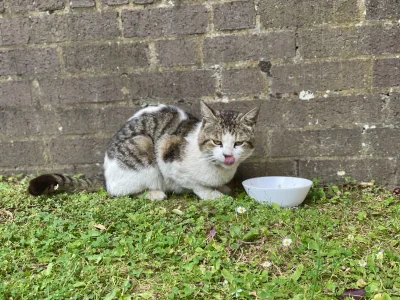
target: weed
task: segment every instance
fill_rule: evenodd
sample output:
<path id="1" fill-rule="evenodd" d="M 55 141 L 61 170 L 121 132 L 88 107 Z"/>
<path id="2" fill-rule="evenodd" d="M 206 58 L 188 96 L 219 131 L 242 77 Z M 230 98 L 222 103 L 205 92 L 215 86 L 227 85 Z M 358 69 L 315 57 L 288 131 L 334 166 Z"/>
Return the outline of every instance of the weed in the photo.
<path id="1" fill-rule="evenodd" d="M 199 201 L 191 196 L 173 196 L 166 201 L 152 202 L 140 198 L 120 197 L 112 198 L 103 191 L 91 194 L 83 193 L 69 195 L 60 193 L 51 197 L 32 197 L 26 194 L 27 179 L 2 177 L 0 188 L 0 293 L 0 299 L 256 299 L 336 299 L 345 292 L 363 289 L 367 298 L 399 299 L 400 275 L 399 237 L 400 233 L 400 197 L 376 186 L 361 187 L 351 181 L 339 186 L 314 186 L 303 206 L 296 209 L 287 209 L 259 204 L 242 193 L 216 201 Z"/>

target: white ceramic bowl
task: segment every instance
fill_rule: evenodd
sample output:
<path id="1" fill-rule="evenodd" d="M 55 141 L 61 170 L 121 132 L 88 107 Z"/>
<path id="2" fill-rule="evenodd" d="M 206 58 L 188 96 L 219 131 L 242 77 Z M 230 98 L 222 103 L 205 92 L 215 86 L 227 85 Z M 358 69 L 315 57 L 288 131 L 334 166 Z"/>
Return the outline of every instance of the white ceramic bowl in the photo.
<path id="1" fill-rule="evenodd" d="M 253 178 L 243 181 L 243 185 L 247 194 L 259 202 L 264 203 L 275 203 L 282 207 L 291 207 L 299 205 L 303 202 L 313 183 L 310 180 L 302 178 L 278 176 L 268 176 L 266 177 L 261 177 Z"/>

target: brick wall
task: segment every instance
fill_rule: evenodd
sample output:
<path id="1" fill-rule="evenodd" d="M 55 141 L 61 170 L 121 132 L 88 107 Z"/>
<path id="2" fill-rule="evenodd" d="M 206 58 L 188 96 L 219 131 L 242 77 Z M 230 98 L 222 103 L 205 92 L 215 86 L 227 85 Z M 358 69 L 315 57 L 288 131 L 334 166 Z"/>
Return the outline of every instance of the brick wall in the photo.
<path id="1" fill-rule="evenodd" d="M 247 109 L 259 104 L 262 108 L 257 131 L 258 143 L 254 156 L 241 168 L 239 177 L 258 175 L 291 175 L 335 181 L 339 169 L 360 180 L 373 178 L 382 184 L 395 185 L 400 183 L 400 175 L 397 171 L 400 160 L 400 3 L 396 0 L 267 0 L 241 1 L 160 0 L 0 0 L 0 173 L 37 173 L 48 171 L 92 174 L 100 169 L 106 141 L 125 120 L 142 106 L 162 102 L 175 104 L 197 114 L 199 99 L 236 109 Z"/>

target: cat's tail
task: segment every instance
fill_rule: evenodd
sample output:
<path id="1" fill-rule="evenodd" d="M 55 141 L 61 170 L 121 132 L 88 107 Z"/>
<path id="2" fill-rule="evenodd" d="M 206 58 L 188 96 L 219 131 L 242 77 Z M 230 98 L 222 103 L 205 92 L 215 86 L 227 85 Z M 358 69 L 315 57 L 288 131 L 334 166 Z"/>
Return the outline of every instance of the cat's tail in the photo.
<path id="1" fill-rule="evenodd" d="M 56 191 L 75 192 L 83 191 L 92 192 L 96 191 L 103 187 L 104 187 L 104 179 L 103 175 L 98 175 L 91 178 L 75 178 L 71 176 L 58 174 L 45 174 L 39 176 L 35 178 L 30 181 L 28 191 L 30 195 L 36 196 L 50 194 Z"/>

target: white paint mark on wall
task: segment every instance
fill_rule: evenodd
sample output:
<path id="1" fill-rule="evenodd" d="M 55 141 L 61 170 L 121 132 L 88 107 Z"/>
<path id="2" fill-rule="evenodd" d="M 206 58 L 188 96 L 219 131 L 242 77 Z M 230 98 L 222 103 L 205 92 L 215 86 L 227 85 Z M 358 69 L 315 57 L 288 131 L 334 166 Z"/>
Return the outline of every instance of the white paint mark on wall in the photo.
<path id="1" fill-rule="evenodd" d="M 308 101 L 314 98 L 314 94 L 310 91 L 308 91 L 302 90 L 299 95 L 299 99 L 303 100 L 307 100 Z"/>
<path id="2" fill-rule="evenodd" d="M 371 129 L 375 129 L 376 127 L 376 125 L 369 126 L 368 124 L 365 124 L 362 129 L 362 133 L 364 133 L 368 130 Z"/>
<path id="3" fill-rule="evenodd" d="M 229 102 L 229 98 L 226 96 L 224 96 L 221 101 L 224 103 L 228 103 Z"/>
<path id="4" fill-rule="evenodd" d="M 121 90 L 121 92 L 124 94 L 122 95 L 126 95 L 129 94 L 129 90 L 125 87 L 124 86 Z"/>

